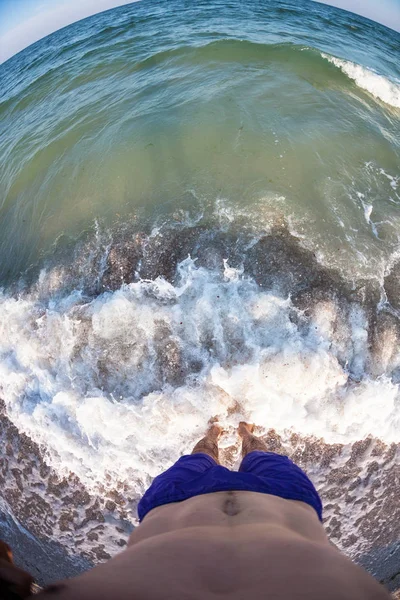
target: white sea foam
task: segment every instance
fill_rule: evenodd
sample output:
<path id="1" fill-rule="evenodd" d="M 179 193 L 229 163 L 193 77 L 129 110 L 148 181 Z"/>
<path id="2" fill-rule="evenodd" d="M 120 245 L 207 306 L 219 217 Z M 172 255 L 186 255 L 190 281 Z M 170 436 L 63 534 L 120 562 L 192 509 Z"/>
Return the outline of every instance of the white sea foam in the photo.
<path id="1" fill-rule="evenodd" d="M 373 205 L 369 204 L 364 201 L 365 195 L 357 191 L 357 195 L 362 205 L 364 213 L 364 216 L 366 221 L 371 227 L 373 233 L 378 239 L 378 232 L 376 226 L 371 220 L 371 215 L 373 211 Z"/>
<path id="2" fill-rule="evenodd" d="M 367 91 L 375 97 L 389 105 L 396 108 L 400 108 L 400 84 L 391 80 L 384 76 L 376 73 L 370 69 L 349 61 L 345 60 L 323 53 L 320 53 L 324 58 L 340 69 L 361 88 Z"/>
<path id="3" fill-rule="evenodd" d="M 385 172 L 386 171 L 382 168 L 379 169 L 380 174 L 381 174 L 388 179 L 393 190 L 397 190 L 400 177 L 395 177 Z"/>
<path id="4" fill-rule="evenodd" d="M 351 442 L 372 434 L 388 442 L 400 440 L 400 387 L 390 379 L 390 372 L 377 378 L 367 374 L 369 347 L 366 315 L 358 305 L 350 306 L 347 317 L 343 318 L 334 301 L 319 303 L 307 316 L 293 305 L 290 299 L 260 289 L 238 269 L 231 268 L 226 260 L 223 274 L 196 267 L 195 261 L 188 258 L 179 265 L 180 279 L 175 286 L 162 279 L 133 283 L 85 303 L 77 293 L 44 305 L 32 294 L 15 298 L 3 293 L 0 297 L 0 394 L 14 423 L 45 448 L 50 463 L 62 474 L 72 469 L 89 487 L 102 483 L 112 486 L 118 479 L 135 482 L 137 495 L 141 493 L 152 477 L 165 468 L 202 435 L 209 417 L 218 415 L 223 425 L 232 429 L 243 417 L 267 429 L 272 427 L 284 434 L 291 431 L 324 437 L 327 442 Z M 400 363 L 397 353 L 390 361 L 392 370 Z"/>

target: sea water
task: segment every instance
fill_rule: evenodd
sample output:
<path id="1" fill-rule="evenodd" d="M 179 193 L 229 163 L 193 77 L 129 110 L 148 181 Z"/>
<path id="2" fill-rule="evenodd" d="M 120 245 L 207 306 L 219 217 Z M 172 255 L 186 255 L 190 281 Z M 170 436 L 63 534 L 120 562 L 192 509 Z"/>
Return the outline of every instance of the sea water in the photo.
<path id="1" fill-rule="evenodd" d="M 128 481 L 134 503 L 152 479 L 201 438 L 211 417 L 218 417 L 225 430 L 222 447 L 236 446 L 235 428 L 242 418 L 258 424 L 260 435 L 272 429 L 285 441 L 295 434 L 327 444 L 352 444 L 372 436 L 387 444 L 400 442 L 399 261 L 400 203 L 400 34 L 351 13 L 307 1 L 141 1 L 82 20 L 34 44 L 0 66 L 0 394 L 8 420 L 38 445 L 49 466 L 61 477 L 73 472 L 93 495 Z"/>

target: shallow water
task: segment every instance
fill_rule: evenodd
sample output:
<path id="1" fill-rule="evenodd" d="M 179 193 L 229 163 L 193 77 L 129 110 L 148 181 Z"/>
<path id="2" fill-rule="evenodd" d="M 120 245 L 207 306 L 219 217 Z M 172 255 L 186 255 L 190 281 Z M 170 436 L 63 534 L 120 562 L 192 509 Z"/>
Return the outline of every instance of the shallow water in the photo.
<path id="1" fill-rule="evenodd" d="M 237 454 L 233 429 L 242 417 L 258 423 L 261 433 L 273 428 L 288 445 L 293 434 L 321 439 L 324 444 L 352 444 L 371 435 L 388 444 L 399 443 L 400 405 L 399 305 L 400 131 L 400 35 L 351 13 L 308 2 L 150 2 L 146 0 L 83 20 L 52 35 L 1 65 L 0 123 L 0 394 L 11 422 L 40 446 L 43 456 L 60 477 L 74 472 L 92 494 L 128 483 L 133 504 L 150 480 L 202 435 L 209 417 L 217 415 L 227 430 L 222 446 Z"/>

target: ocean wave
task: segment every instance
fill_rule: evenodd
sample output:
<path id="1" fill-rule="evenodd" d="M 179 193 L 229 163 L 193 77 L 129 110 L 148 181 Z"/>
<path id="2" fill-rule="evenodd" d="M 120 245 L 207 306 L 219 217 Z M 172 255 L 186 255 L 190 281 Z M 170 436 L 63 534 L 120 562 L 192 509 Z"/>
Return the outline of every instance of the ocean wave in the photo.
<path id="1" fill-rule="evenodd" d="M 368 92 L 378 99 L 395 108 L 400 108 L 400 84 L 390 80 L 382 75 L 380 75 L 369 69 L 353 62 L 344 60 L 321 52 L 322 57 L 337 67 L 358 85 L 357 86 Z"/>
<path id="2" fill-rule="evenodd" d="M 294 432 L 323 439 L 329 443 L 351 443 L 373 434 L 386 442 L 399 441 L 398 321 L 382 318 L 371 305 L 371 293 L 366 304 L 355 297 L 327 270 L 322 269 L 311 255 L 284 233 L 272 233 L 251 244 L 246 254 L 229 252 L 241 245 L 222 231 L 218 252 L 204 241 L 205 230 L 183 228 L 124 243 L 109 244 L 103 261 L 103 273 L 99 272 L 100 258 L 93 266 L 98 285 L 92 296 L 75 285 L 64 288 L 66 273 L 59 265 L 42 272 L 36 284 L 18 296 L 3 292 L 0 298 L 0 394 L 15 425 L 43 448 L 51 466 L 63 475 L 72 470 L 87 486 L 114 485 L 120 480 L 133 480 L 138 497 L 152 477 L 168 466 L 201 435 L 210 416 L 218 415 L 223 425 L 232 432 L 240 419 L 255 421 L 266 430 L 272 428 L 286 437 Z M 90 254 L 81 247 L 81 256 Z M 129 271 L 131 279 L 123 282 Z"/>

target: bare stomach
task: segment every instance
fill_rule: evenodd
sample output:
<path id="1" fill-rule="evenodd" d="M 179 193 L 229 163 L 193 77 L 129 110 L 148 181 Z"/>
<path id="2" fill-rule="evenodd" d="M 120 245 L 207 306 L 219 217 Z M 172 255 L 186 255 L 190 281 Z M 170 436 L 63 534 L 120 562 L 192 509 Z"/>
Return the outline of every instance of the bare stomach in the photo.
<path id="1" fill-rule="evenodd" d="M 148 514 L 130 538 L 128 549 L 113 559 L 78 578 L 65 583 L 65 588 L 45 597 L 63 599 L 102 600 L 108 598 L 147 600 L 216 600 L 223 597 L 233 600 L 255 600 L 269 598 L 276 600 L 334 600 L 385 600 L 390 596 L 368 575 L 331 546 L 314 510 L 306 504 L 259 493 L 238 491 L 213 493 L 156 508 Z"/>
<path id="2" fill-rule="evenodd" d="M 311 506 L 302 502 L 285 500 L 277 496 L 245 491 L 233 491 L 231 492 L 220 492 L 196 496 L 183 502 L 167 504 L 156 508 L 147 514 L 141 525 L 133 532 L 129 541 L 129 546 L 153 535 L 195 527 L 209 526 L 226 527 L 230 529 L 240 526 L 256 525 L 260 524 L 266 529 L 279 526 L 313 540 L 328 543 L 326 535 L 318 519 L 317 514 Z"/>

